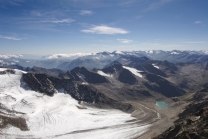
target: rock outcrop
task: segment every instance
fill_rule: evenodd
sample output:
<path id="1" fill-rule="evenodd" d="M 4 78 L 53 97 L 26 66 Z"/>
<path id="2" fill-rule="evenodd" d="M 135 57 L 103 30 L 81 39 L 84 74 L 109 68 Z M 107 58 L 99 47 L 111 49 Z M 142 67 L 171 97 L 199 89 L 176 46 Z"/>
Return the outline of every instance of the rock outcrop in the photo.
<path id="1" fill-rule="evenodd" d="M 125 83 L 131 85 L 135 84 L 137 81 L 137 80 L 134 76 L 130 71 L 126 69 L 122 69 L 120 72 L 120 74 L 118 78 L 119 81 L 123 83 Z"/>
<path id="2" fill-rule="evenodd" d="M 185 91 L 181 89 L 172 83 L 161 77 L 153 74 L 146 74 L 146 76 L 147 80 L 151 83 L 145 83 L 144 85 L 149 89 L 162 94 L 163 95 L 167 97 L 171 97 L 180 96 L 186 93 L 185 92 Z"/>
<path id="3" fill-rule="evenodd" d="M 174 126 L 171 127 L 163 133 L 157 137 L 153 138 L 156 139 L 207 139 L 208 135 L 208 118 L 207 120 L 208 114 L 208 102 L 206 102 L 204 103 L 189 105 L 186 109 L 186 111 L 180 115 L 180 118 L 176 121 Z M 200 107 L 197 106 L 201 105 L 200 106 Z"/>
<path id="4" fill-rule="evenodd" d="M 75 82 L 70 79 L 63 79 L 56 77 L 51 76 L 44 74 L 26 73 L 28 74 L 23 74 L 22 78 L 25 83 L 33 90 L 45 94 L 49 96 L 53 96 L 56 92 L 57 94 L 57 90 L 64 90 L 64 93 L 71 95 L 73 98 L 79 101 L 83 101 L 89 103 L 93 103 L 97 105 L 98 106 L 108 106 L 125 111 L 128 111 L 132 109 L 132 107 L 130 104 L 122 103 L 107 97 L 92 86 L 89 83 L 88 85 L 82 84 L 78 83 L 80 82 Z"/>
<path id="5" fill-rule="evenodd" d="M 7 74 L 15 74 L 15 71 L 12 69 L 6 69 L 8 70 L 0 71 L 0 75 Z"/>
<path id="6" fill-rule="evenodd" d="M 64 73 L 65 72 L 59 69 L 48 69 L 35 66 L 33 67 L 29 70 L 28 71 L 36 73 L 44 73 L 48 75 L 54 76 L 58 76 L 60 73 Z"/>
<path id="7" fill-rule="evenodd" d="M 86 82 L 95 84 L 100 83 L 108 83 L 108 80 L 104 77 L 94 72 L 90 71 L 89 71 L 84 67 L 77 67 L 72 70 L 70 71 L 65 72 L 67 73 L 61 74 L 59 76 L 60 78 L 71 79 L 73 81 L 86 81 Z"/>
<path id="8" fill-rule="evenodd" d="M 179 114 L 179 119 L 175 121 L 174 125 L 160 135 L 154 138 L 155 139 L 207 139 L 208 135 L 208 101 L 207 97 L 208 98 L 207 84 L 205 86 L 194 94 L 190 104 L 189 104 L 181 114 Z M 203 94 L 203 97 L 200 95 Z"/>

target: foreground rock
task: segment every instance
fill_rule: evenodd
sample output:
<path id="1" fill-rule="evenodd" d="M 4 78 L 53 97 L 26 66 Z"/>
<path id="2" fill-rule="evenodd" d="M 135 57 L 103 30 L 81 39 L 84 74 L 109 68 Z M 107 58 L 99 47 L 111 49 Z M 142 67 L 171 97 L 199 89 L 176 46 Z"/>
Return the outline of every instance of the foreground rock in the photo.
<path id="1" fill-rule="evenodd" d="M 0 71 L 0 75 L 7 74 L 15 74 L 15 71 L 12 69 L 6 69 L 8 70 Z"/>
<path id="2" fill-rule="evenodd" d="M 186 114 L 182 117 L 178 118 L 180 119 L 176 121 L 174 126 L 171 127 L 166 131 L 154 139 L 207 139 L 208 135 L 208 118 L 207 120 L 208 114 L 208 104 L 207 102 L 202 104 L 202 108 L 197 111 L 192 113 Z M 191 106 L 190 105 L 188 109 L 193 109 L 191 108 L 197 106 L 195 105 Z"/>
<path id="3" fill-rule="evenodd" d="M 208 101 L 207 97 L 208 93 L 207 89 L 207 85 L 205 85 L 203 89 L 201 89 L 194 94 L 192 100 L 190 101 L 192 101 L 180 115 L 179 113 L 179 119 L 176 121 L 175 122 L 174 126 L 171 127 L 163 133 L 157 137 L 153 138 L 156 139 L 207 139 L 208 135 L 208 118 L 207 120 L 208 114 Z"/>
<path id="4" fill-rule="evenodd" d="M 49 96 L 53 96 L 58 90 L 62 90 L 65 93 L 70 95 L 75 99 L 79 101 L 83 101 L 89 103 L 93 103 L 97 105 L 98 106 L 109 106 L 113 108 L 119 109 L 124 111 L 128 111 L 132 109 L 132 107 L 130 104 L 122 103 L 107 97 L 103 94 L 101 93 L 95 88 L 89 84 L 82 84 L 78 82 L 75 82 L 70 79 L 63 79 L 56 77 L 51 76 L 44 74 L 26 73 L 28 74 L 23 74 L 22 78 L 25 83 L 26 83 L 28 87 L 35 91 L 42 93 L 43 93 Z"/>

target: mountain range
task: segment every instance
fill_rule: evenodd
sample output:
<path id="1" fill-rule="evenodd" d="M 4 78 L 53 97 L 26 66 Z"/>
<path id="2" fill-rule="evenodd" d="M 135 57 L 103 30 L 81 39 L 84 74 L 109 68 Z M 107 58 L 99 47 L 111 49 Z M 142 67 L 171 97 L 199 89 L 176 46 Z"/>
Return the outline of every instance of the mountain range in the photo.
<path id="1" fill-rule="evenodd" d="M 102 137 L 121 138 L 159 138 L 205 138 L 208 132 L 199 130 L 201 127 L 206 128 L 206 125 L 201 126 L 207 114 L 207 103 L 208 63 L 208 56 L 207 51 L 163 51 L 144 51 L 122 52 L 116 51 L 111 53 L 107 52 L 83 54 L 59 55 L 48 56 L 40 60 L 30 60 L 14 56 L 1 58 L 0 78 L 1 82 L 0 109 L 0 127 L 2 131 L 0 137 L 23 138 L 84 138 L 88 135 L 89 138 L 96 138 L 99 134 L 103 133 Z M 167 108 L 163 108 L 156 105 L 159 101 L 167 104 Z M 196 130 L 193 135 L 192 130 Z M 9 63 L 16 61 L 16 63 Z M 196 125 L 194 129 L 191 128 Z"/>
<path id="2" fill-rule="evenodd" d="M 56 68 L 64 70 L 70 70 L 74 68 L 79 66 L 81 67 L 83 66 L 90 70 L 94 68 L 102 68 L 108 64 L 120 58 L 127 56 L 131 56 L 140 57 L 144 56 L 151 59 L 155 60 L 159 60 L 161 61 L 166 60 L 173 63 L 185 63 L 190 62 L 188 63 L 199 62 L 206 62 L 208 59 L 208 51 L 183 51 L 175 50 L 171 51 L 155 50 L 150 50 L 146 51 L 129 51 L 131 52 L 123 51 L 106 52 L 90 53 L 86 53 L 64 54 L 57 54 L 46 56 L 41 57 L 43 58 L 35 59 L 28 59 L 29 55 L 25 56 L 27 58 L 24 58 L 24 55 L 0 55 L 0 65 L 20 65 L 26 67 L 30 67 L 32 68 L 34 66 L 46 68 Z"/>

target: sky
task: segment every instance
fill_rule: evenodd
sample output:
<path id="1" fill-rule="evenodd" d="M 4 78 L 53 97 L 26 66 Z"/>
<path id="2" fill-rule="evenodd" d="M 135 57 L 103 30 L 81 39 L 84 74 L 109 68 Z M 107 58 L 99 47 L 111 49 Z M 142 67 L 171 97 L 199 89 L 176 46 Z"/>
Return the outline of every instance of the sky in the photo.
<path id="1" fill-rule="evenodd" d="M 156 50 L 208 50 L 208 0 L 0 0 L 0 54 L 34 54 L 38 55 L 61 54 L 84 52 L 119 51 Z"/>

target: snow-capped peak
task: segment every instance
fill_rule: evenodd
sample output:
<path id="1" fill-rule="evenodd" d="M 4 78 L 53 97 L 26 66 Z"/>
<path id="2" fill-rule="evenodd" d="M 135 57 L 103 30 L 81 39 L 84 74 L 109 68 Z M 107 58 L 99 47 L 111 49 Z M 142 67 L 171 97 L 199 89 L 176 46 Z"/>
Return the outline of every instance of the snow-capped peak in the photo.
<path id="1" fill-rule="evenodd" d="M 125 54 L 121 51 L 115 51 L 112 53 L 121 54 Z"/>
<path id="2" fill-rule="evenodd" d="M 4 59 L 15 58 L 22 58 L 24 56 L 22 55 L 0 55 L 0 58 Z"/>
<path id="3" fill-rule="evenodd" d="M 153 50 L 149 50 L 145 51 L 145 52 L 149 54 L 153 54 Z"/>
<path id="4" fill-rule="evenodd" d="M 178 52 L 175 51 L 171 52 L 171 54 L 176 55 L 180 53 Z"/>
<path id="5" fill-rule="evenodd" d="M 208 49 L 207 51 L 203 51 L 204 54 L 208 54 Z"/>
<path id="6" fill-rule="evenodd" d="M 45 59 L 53 59 L 66 58 L 76 57 L 80 57 L 90 55 L 94 55 L 94 53 L 75 53 L 71 54 L 56 54 L 49 56 L 45 57 Z"/>

